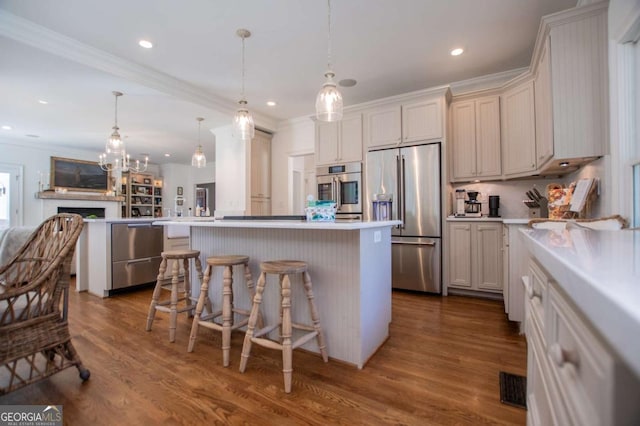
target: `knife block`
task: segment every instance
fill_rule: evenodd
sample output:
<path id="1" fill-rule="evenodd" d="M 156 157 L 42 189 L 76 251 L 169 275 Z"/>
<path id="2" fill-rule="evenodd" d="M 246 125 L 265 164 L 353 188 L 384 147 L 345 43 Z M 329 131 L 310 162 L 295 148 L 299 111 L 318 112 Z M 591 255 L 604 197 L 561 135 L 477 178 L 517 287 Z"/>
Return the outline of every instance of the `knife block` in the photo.
<path id="1" fill-rule="evenodd" d="M 532 208 L 534 207 L 529 207 L 529 218 L 547 218 L 548 216 L 548 208 L 547 204 L 548 204 L 547 200 L 543 198 L 539 202 L 540 206 L 538 207 Z"/>

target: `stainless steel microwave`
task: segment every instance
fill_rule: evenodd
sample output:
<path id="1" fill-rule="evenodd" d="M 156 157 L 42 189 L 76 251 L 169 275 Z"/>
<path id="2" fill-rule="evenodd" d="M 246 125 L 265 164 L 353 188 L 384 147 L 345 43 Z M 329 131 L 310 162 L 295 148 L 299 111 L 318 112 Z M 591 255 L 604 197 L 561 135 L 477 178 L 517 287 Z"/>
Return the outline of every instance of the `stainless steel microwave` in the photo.
<path id="1" fill-rule="evenodd" d="M 337 214 L 362 214 L 362 164 L 358 162 L 354 162 L 321 167 L 316 168 L 317 188 L 317 200 L 331 200 L 337 202 Z"/>

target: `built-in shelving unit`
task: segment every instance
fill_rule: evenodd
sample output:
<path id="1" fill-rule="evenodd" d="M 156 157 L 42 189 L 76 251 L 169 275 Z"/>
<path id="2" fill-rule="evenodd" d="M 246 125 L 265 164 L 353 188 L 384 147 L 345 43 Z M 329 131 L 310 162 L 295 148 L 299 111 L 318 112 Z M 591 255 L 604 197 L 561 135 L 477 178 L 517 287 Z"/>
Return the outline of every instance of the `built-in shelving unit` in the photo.
<path id="1" fill-rule="evenodd" d="M 162 179 L 156 178 L 151 174 L 137 173 L 123 173 L 121 190 L 125 199 L 125 203 L 122 208 L 122 217 L 162 217 Z"/>

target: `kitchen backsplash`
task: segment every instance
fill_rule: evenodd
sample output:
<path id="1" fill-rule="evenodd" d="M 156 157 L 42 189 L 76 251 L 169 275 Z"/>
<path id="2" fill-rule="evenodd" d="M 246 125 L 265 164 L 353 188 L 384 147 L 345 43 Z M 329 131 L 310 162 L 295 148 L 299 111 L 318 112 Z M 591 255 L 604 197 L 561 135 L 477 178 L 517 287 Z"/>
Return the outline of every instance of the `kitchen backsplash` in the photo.
<path id="1" fill-rule="evenodd" d="M 546 188 L 549 183 L 560 183 L 565 185 L 582 177 L 597 177 L 597 173 L 591 173 L 587 176 L 583 172 L 578 175 L 574 174 L 567 177 L 503 181 L 457 184 L 452 185 L 452 193 L 455 194 L 455 189 L 464 189 L 468 191 L 472 190 L 480 193 L 478 198 L 482 203 L 482 213 L 488 215 L 488 200 L 490 195 L 496 195 L 500 196 L 500 202 L 499 213 L 502 218 L 525 218 L 529 217 L 529 209 L 522 201 L 528 199 L 525 193 L 535 187 L 542 195 L 546 196 Z M 600 213 L 598 202 L 596 202 L 591 217 L 598 217 Z M 449 212 L 451 212 L 453 204 L 452 196 L 450 193 L 449 200 Z"/>

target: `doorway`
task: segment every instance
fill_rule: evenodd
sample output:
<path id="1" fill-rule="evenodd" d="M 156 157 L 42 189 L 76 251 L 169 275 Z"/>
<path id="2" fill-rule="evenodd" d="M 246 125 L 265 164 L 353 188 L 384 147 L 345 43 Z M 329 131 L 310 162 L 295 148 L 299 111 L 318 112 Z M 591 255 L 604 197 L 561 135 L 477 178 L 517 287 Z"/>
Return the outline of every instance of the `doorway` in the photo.
<path id="1" fill-rule="evenodd" d="M 0 163 L 0 230 L 16 226 L 22 226 L 22 166 Z"/>
<path id="2" fill-rule="evenodd" d="M 315 185 L 315 162 L 314 153 L 309 154 L 293 155 L 289 156 L 289 184 L 290 192 L 289 207 L 289 214 L 296 215 L 304 215 L 308 195 L 312 195 L 314 199 L 317 197 Z"/>

